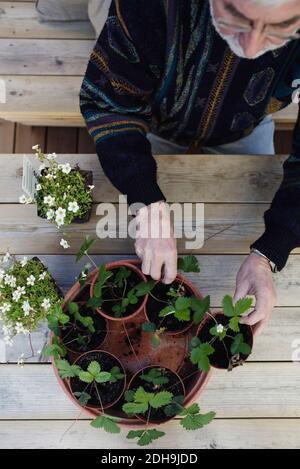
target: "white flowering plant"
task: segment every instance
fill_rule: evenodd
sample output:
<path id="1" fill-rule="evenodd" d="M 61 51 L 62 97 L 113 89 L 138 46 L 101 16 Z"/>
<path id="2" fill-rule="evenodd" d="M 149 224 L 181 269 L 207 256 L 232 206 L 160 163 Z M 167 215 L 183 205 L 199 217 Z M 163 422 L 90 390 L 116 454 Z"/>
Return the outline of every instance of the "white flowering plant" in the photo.
<path id="1" fill-rule="evenodd" d="M 16 258 L 8 253 L 0 259 L 0 319 L 3 325 L 4 340 L 6 344 L 12 345 L 12 340 L 14 336 L 21 333 L 25 334 L 29 334 L 37 328 L 40 322 L 48 318 L 49 315 L 53 314 L 54 309 L 63 302 L 62 295 L 59 290 L 52 277 L 41 261 L 37 258 L 17 260 Z"/>
<path id="2" fill-rule="evenodd" d="M 49 154 L 44 154 L 41 150 L 40 145 L 33 146 L 37 157 L 41 163 L 39 168 L 40 174 L 35 190 L 34 202 L 37 204 L 38 215 L 43 218 L 55 223 L 57 227 L 66 226 L 73 222 L 81 222 L 85 221 L 89 218 L 93 202 L 92 193 L 94 186 L 92 185 L 92 173 L 89 171 L 83 171 L 76 165 L 73 169 L 69 163 L 59 164 L 56 160 L 57 156 L 55 153 Z M 20 196 L 20 203 L 27 204 L 33 201 L 24 195 Z"/>

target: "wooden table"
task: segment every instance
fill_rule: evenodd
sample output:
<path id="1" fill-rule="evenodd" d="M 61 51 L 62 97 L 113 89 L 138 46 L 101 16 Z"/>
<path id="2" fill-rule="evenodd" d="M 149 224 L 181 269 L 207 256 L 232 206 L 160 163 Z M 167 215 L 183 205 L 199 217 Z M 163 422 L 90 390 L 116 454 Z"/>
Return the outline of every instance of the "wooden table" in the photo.
<path id="1" fill-rule="evenodd" d="M 215 371 L 207 389 L 199 401 L 203 411 L 216 410 L 217 418 L 211 425 L 201 431 L 182 434 L 176 421 L 166 425 L 167 436 L 155 443 L 152 447 L 179 448 L 300 448 L 300 363 L 292 363 L 293 345 L 300 348 L 300 249 L 290 257 L 288 265 L 283 272 L 275 276 L 279 299 L 271 324 L 261 337 L 257 339 L 251 360 L 243 367 L 231 373 Z M 234 292 L 236 272 L 247 253 L 251 242 L 259 236 L 263 229 L 262 216 L 281 180 L 283 157 L 182 155 L 184 156 L 157 156 L 160 183 L 170 202 L 205 202 L 205 246 L 196 252 L 201 266 L 201 273 L 190 277 L 204 294 L 211 294 L 213 309 L 219 308 L 223 294 Z M 5 348 L 0 339 L 0 354 L 3 362 L 0 366 L 0 448 L 136 448 L 135 444 L 125 438 L 126 431 L 116 437 L 91 428 L 88 422 L 65 396 L 57 383 L 50 365 L 42 357 L 22 368 L 15 365 L 20 352 L 28 352 L 28 343 L 18 336 L 14 348 Z M 95 177 L 95 206 L 92 220 L 86 225 L 70 227 L 71 250 L 66 253 L 58 244 L 61 236 L 51 224 L 37 218 L 35 206 L 20 206 L 17 199 L 21 193 L 22 155 L 0 155 L 0 251 L 6 251 L 9 245 L 13 253 L 30 255 L 37 254 L 46 262 L 58 283 L 68 290 L 80 270 L 73 257 L 85 234 L 94 235 L 96 223 L 100 219 L 96 214 L 96 203 L 103 201 L 116 203 L 118 195 L 105 178 L 95 155 L 60 155 L 61 161 L 79 162 L 82 169 L 93 169 Z M 117 240 L 98 240 L 93 249 L 97 262 L 103 262 L 133 255 L 133 242 L 127 239 Z M 41 349 L 48 338 L 47 329 L 41 327 L 33 336 L 35 350 Z M 179 242 L 179 252 L 185 253 L 183 243 Z"/>

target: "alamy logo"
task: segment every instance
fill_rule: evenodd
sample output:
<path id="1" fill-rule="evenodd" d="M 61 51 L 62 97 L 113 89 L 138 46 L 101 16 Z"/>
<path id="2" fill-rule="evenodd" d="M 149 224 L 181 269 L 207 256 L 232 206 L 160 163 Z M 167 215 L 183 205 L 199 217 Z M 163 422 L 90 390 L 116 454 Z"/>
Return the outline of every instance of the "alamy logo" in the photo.
<path id="1" fill-rule="evenodd" d="M 293 92 L 292 98 L 292 102 L 295 104 L 299 104 L 300 102 L 300 79 L 295 79 L 292 84 L 292 87 L 297 89 Z"/>

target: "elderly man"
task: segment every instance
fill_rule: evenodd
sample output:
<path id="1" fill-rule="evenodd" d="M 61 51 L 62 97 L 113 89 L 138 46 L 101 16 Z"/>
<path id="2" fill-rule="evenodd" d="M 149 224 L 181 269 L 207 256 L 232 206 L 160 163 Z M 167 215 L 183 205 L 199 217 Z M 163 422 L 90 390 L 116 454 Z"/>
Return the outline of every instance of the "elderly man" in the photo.
<path id="1" fill-rule="evenodd" d="M 272 113 L 288 105 L 292 99 L 296 79 L 300 79 L 300 0 L 113 0 L 105 26 L 92 53 L 81 89 L 80 105 L 105 173 L 118 190 L 127 195 L 129 203 L 141 202 L 147 206 L 139 210 L 137 216 L 140 228 L 149 219 L 155 225 L 168 221 L 169 215 L 165 198 L 156 180 L 156 166 L 153 153 L 184 153 L 194 146 L 212 154 L 274 154 Z M 265 214 L 265 232 L 250 248 L 250 252 L 237 274 L 235 300 L 248 294 L 256 297 L 255 310 L 242 320 L 262 330 L 269 321 L 276 298 L 271 269 L 283 270 L 291 250 L 300 245 L 300 125 L 299 118 L 294 133 L 292 154 L 284 166 L 284 179 L 269 209 Z M 172 282 L 176 274 L 176 243 L 172 234 L 168 238 L 139 235 L 136 240 L 136 253 L 142 260 L 142 272 L 167 283 Z M 159 206 L 159 216 L 149 216 L 155 203 Z"/>

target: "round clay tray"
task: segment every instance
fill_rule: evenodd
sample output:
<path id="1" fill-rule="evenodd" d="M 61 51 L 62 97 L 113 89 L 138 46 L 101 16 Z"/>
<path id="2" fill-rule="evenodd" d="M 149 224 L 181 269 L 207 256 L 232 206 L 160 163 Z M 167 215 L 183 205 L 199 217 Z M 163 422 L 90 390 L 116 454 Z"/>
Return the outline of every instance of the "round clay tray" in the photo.
<path id="1" fill-rule="evenodd" d="M 190 340 L 196 332 L 196 326 L 183 334 L 175 335 L 166 334 L 161 337 L 161 343 L 159 347 L 155 348 L 150 344 L 150 335 L 142 331 L 141 326 L 147 319 L 143 310 L 139 315 L 132 320 L 125 323 L 113 321 L 108 321 L 108 333 L 105 340 L 101 346 L 101 350 L 107 351 L 115 355 L 121 362 L 130 377 L 139 370 L 150 365 L 157 365 L 170 368 L 179 374 L 185 385 L 186 390 L 185 405 L 191 405 L 200 395 L 203 391 L 210 377 L 211 371 L 205 374 L 192 365 L 188 358 L 188 345 Z M 122 398 L 117 405 L 106 410 L 106 414 L 115 416 L 120 419 L 119 423 L 125 425 L 140 426 L 144 423 L 135 417 L 129 418 L 121 411 Z M 53 367 L 56 377 L 64 391 L 73 402 L 90 417 L 95 417 L 101 413 L 101 411 L 83 408 L 73 396 L 68 386 L 67 382 L 61 379 L 52 360 Z M 68 292 L 65 297 L 65 304 L 76 299 L 80 288 L 79 281 Z M 192 283 L 188 281 L 185 277 L 180 276 L 199 299 L 204 297 L 196 290 Z M 87 287 L 89 286 L 97 271 L 95 270 L 88 275 Z M 125 262 L 140 266 L 140 260 L 126 260 Z M 110 262 L 110 267 L 114 264 Z"/>

